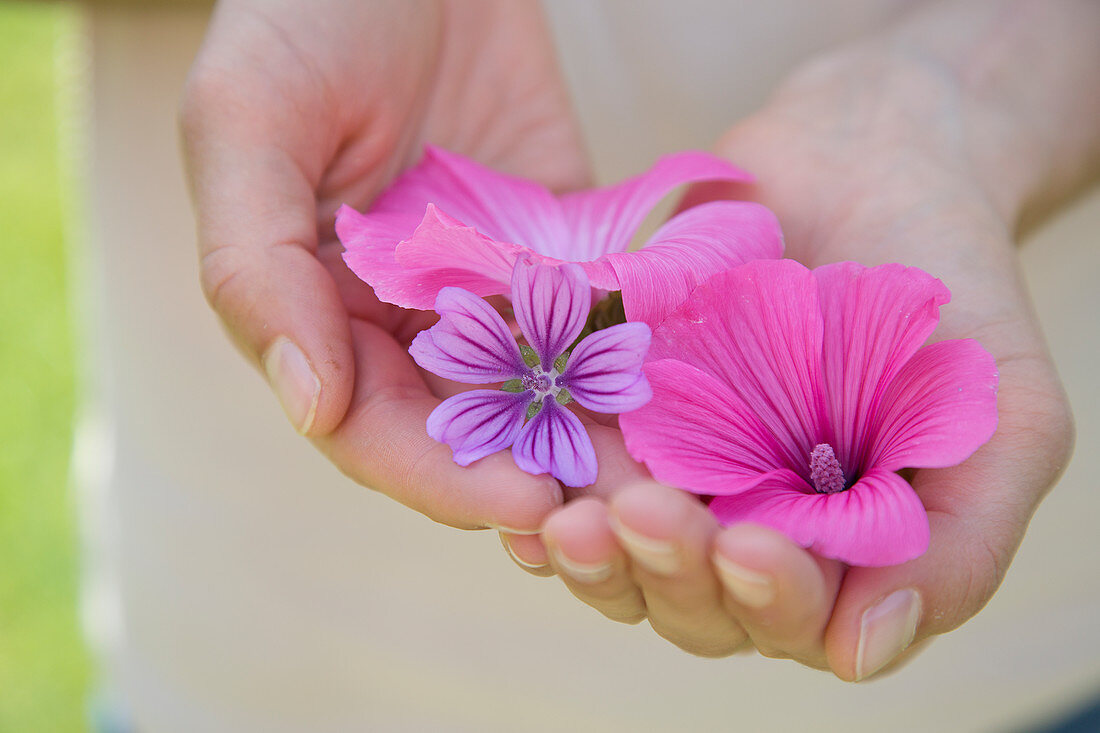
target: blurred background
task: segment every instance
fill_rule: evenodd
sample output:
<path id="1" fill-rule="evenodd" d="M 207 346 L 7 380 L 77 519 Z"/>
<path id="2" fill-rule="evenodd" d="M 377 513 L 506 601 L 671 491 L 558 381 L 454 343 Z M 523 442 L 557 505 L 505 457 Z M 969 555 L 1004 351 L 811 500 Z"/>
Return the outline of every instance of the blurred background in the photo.
<path id="1" fill-rule="evenodd" d="M 261 517 L 266 534 L 257 567 L 271 565 L 270 593 L 229 612 L 214 603 L 203 617 L 173 595 L 172 580 L 188 571 L 156 556 L 134 571 L 126 602 L 151 618 L 167 617 L 163 627 L 137 621 L 127 642 L 161 652 L 191 676 L 169 681 L 164 688 L 224 690 L 227 699 L 255 694 L 291 706 L 268 688 L 235 687 L 252 659 L 232 644 L 289 642 L 300 617 L 275 615 L 286 572 L 329 614 L 316 660 L 301 652 L 293 692 L 319 700 L 340 684 L 390 703 L 397 722 L 407 710 L 432 711 L 465 730 L 480 730 L 488 710 L 502 731 L 533 710 L 547 726 L 577 730 L 669 730 L 737 720 L 743 730 L 783 729 L 807 709 L 820 710 L 821 730 L 1043 731 L 1088 703 L 1100 688 L 1100 554 L 1096 546 L 1100 465 L 1100 381 L 1096 314 L 1100 312 L 1100 192 L 1094 192 L 1036 235 L 1023 252 L 1028 280 L 1078 418 L 1078 454 L 1062 482 L 1040 509 L 1004 585 L 986 612 L 923 654 L 905 673 L 869 686 L 845 686 L 809 671 L 757 658 L 726 664 L 687 658 L 642 628 L 610 626 L 551 583 L 519 575 L 504 559 L 493 536 L 448 533 L 386 500 L 345 482 L 284 425 L 275 400 L 223 342 L 198 293 L 191 250 L 173 250 L 174 275 L 140 293 L 108 293 L 110 320 L 133 343 L 138 343 L 162 288 L 189 305 L 171 324 L 173 337 L 221 356 L 192 369 L 174 354 L 150 356 L 165 379 L 200 382 L 215 373 L 227 383 L 209 402 L 233 400 L 271 430 L 249 444 L 254 456 L 275 455 L 292 463 L 290 489 L 250 495 L 246 479 L 223 464 L 205 468 L 225 475 L 208 492 L 233 491 L 233 515 L 218 517 L 216 531 L 187 512 L 207 494 L 190 495 L 172 484 L 149 499 L 149 527 L 129 523 L 125 530 L 167 534 L 171 529 L 208 543 L 191 587 L 256 579 L 250 547 L 231 544 L 242 528 L 255 530 L 256 506 L 282 506 Z M 86 51 L 89 34 L 77 7 L 64 3 L 0 1 L 0 732 L 86 730 L 96 687 L 78 623 L 79 532 L 68 475 L 79 378 L 73 359 L 104 345 L 79 343 L 87 318 L 81 284 L 94 180 L 82 189 Z M 149 33 L 166 46 L 177 42 L 167 76 L 178 82 L 203 28 L 200 14 L 137 24 L 105 12 L 96 32 L 101 64 L 116 69 L 134 65 L 127 40 Z M 144 180 L 145 168 L 127 169 L 131 188 L 156 189 L 148 215 L 135 218 L 133 242 L 154 242 L 157 216 L 167 218 L 179 243 L 192 238 L 180 177 Z M 204 467 L 193 455 L 215 455 L 207 415 L 156 383 L 126 383 L 135 404 L 171 408 L 173 418 L 194 427 L 194 452 L 164 474 L 188 476 Z M 161 174 L 175 165 L 173 107 L 177 89 L 170 84 L 128 106 L 148 114 L 139 121 Z M 415 578 L 424 556 L 432 556 L 436 574 L 451 578 L 442 628 L 428 611 L 441 589 Z M 421 552 L 387 557 L 386 568 L 359 562 L 365 536 L 378 548 L 401 542 Z M 156 696 L 155 668 L 132 671 L 133 706 Z M 592 717 L 610 695 L 636 706 L 636 717 Z M 129 131 L 102 126 L 109 144 L 125 145 Z M 473 659 L 497 675 L 475 680 L 465 665 Z M 227 416 L 228 430 L 247 434 L 254 424 Z M 761 693 L 797 687 L 796 703 Z M 343 677 L 322 677 L 334 657 L 344 664 Z M 127 243 L 109 242 L 121 271 Z M 581 100 L 582 114 L 600 115 L 598 100 Z M 541 636 L 538 646 L 522 646 L 532 628 Z M 587 71 L 566 61 L 566 73 L 575 78 Z M 1100 730 L 1094 718 L 1071 730 Z M 346 577 L 361 577 L 362 588 L 348 589 Z M 115 107 L 104 105 L 97 119 L 109 119 Z M 312 536 L 311 547 L 294 545 L 300 536 Z M 310 487 L 309 503 L 299 500 L 302 485 Z M 431 702 L 418 695 L 422 688 L 437 693 Z M 110 216 L 129 215 L 121 203 Z M 609 122 L 590 117 L 589 128 Z"/>
<path id="2" fill-rule="evenodd" d="M 75 388 L 72 312 L 69 296 L 65 230 L 76 211 L 72 159 L 62 152 L 59 107 L 65 97 L 58 69 L 71 61 L 78 21 L 73 7 L 65 4 L 0 2 L 0 732 L 86 730 L 85 700 L 89 685 L 89 662 L 79 635 L 77 616 L 77 549 L 75 511 L 68 480 Z"/>

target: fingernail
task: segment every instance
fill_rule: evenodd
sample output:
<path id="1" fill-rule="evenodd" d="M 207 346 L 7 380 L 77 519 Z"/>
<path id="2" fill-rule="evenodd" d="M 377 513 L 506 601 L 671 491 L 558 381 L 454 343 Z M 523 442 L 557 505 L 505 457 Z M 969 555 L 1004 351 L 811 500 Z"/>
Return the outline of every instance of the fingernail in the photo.
<path id="1" fill-rule="evenodd" d="M 524 536 L 537 535 L 541 533 L 541 529 L 519 529 L 500 524 L 492 523 L 487 523 L 485 527 L 496 531 L 511 534 Z"/>
<path id="2" fill-rule="evenodd" d="M 548 563 L 532 563 L 527 561 L 522 558 L 515 552 L 507 538 L 502 533 L 501 540 L 506 551 L 512 560 L 518 564 L 529 569 L 535 570 L 545 568 Z"/>
<path id="3" fill-rule="evenodd" d="M 592 584 L 604 581 L 612 575 L 612 566 L 610 562 L 604 563 L 582 563 L 567 557 L 555 546 L 550 546 L 549 550 L 555 562 L 566 575 L 581 583 Z"/>
<path id="4" fill-rule="evenodd" d="M 856 681 L 860 681 L 880 670 L 907 648 L 914 638 L 921 611 L 920 595 L 914 589 L 903 589 L 893 593 L 863 613 L 857 650 L 856 671 Z"/>
<path id="5" fill-rule="evenodd" d="M 745 606 L 756 609 L 764 608 L 774 601 L 776 590 L 772 578 L 765 574 L 747 568 L 730 560 L 720 553 L 714 553 L 714 562 L 725 588 L 736 601 Z"/>
<path id="6" fill-rule="evenodd" d="M 304 435 L 311 427 L 315 417 L 320 391 L 320 381 L 311 368 L 304 354 L 294 343 L 284 336 L 279 336 L 271 345 L 263 356 L 262 363 L 270 384 L 288 417 L 297 430 Z"/>
<path id="7" fill-rule="evenodd" d="M 655 539 L 637 532 L 622 524 L 616 517 L 612 517 L 611 525 L 614 531 L 634 562 L 653 573 L 658 575 L 667 576 L 673 575 L 680 569 L 682 564 L 680 555 L 675 545 L 668 541 Z"/>

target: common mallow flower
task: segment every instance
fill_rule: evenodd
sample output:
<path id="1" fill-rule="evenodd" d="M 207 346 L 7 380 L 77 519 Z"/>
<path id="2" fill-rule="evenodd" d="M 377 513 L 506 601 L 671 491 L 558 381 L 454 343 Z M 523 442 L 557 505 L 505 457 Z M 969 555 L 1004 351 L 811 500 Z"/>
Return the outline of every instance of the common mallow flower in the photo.
<path id="1" fill-rule="evenodd" d="M 591 303 L 590 283 L 582 268 L 574 264 L 536 265 L 523 258 L 512 269 L 510 291 L 516 321 L 528 344 L 519 345 L 502 317 L 480 296 L 459 287 L 442 287 L 433 304 L 441 319 L 431 328 L 418 334 L 408 351 L 423 369 L 453 381 L 477 384 L 503 382 L 503 388 L 470 390 L 446 399 L 428 416 L 427 431 L 433 438 L 452 447 L 454 461 L 462 466 L 511 446 L 516 465 L 532 474 L 549 473 L 568 486 L 581 487 L 595 482 L 598 470 L 594 448 L 582 423 L 565 405 L 572 401 L 596 412 L 618 413 L 636 409 L 650 400 L 651 390 L 641 367 L 650 344 L 651 330 L 645 323 L 623 323 L 591 334 L 572 347 L 585 325 Z"/>
<path id="2" fill-rule="evenodd" d="M 853 263 L 832 264 L 811 271 L 792 260 L 755 261 L 717 276 L 705 283 L 654 332 L 651 360 L 644 367 L 655 396 L 645 407 L 619 418 L 628 450 L 661 481 L 713 498 L 708 506 L 723 524 L 750 521 L 769 526 L 822 555 L 862 566 L 898 564 L 923 554 L 929 542 L 929 524 L 919 497 L 897 471 L 903 468 L 940 468 L 961 463 L 992 436 L 997 424 L 996 398 L 997 372 L 993 358 L 974 340 L 949 340 L 923 345 L 938 324 L 939 308 L 951 298 L 945 285 L 920 270 L 893 264 L 870 268 Z"/>
<path id="3" fill-rule="evenodd" d="M 481 296 L 507 294 L 513 266 L 523 254 L 536 263 L 579 262 L 594 288 L 621 292 L 627 319 L 655 324 L 707 277 L 749 260 L 782 256 L 782 237 L 775 216 L 765 207 L 750 202 L 722 201 L 698 205 L 670 219 L 639 252 L 626 252 L 639 225 L 661 199 L 679 185 L 706 180 L 751 181 L 753 177 L 719 158 L 702 152 L 684 152 L 661 158 L 648 172 L 614 186 L 556 196 L 533 181 L 499 173 L 453 153 L 429 146 L 419 164 L 403 173 L 364 215 L 345 205 L 337 212 L 336 231 L 346 249 L 344 259 L 352 271 L 372 287 L 380 300 L 408 308 L 431 310 L 442 287 L 457 286 Z"/>

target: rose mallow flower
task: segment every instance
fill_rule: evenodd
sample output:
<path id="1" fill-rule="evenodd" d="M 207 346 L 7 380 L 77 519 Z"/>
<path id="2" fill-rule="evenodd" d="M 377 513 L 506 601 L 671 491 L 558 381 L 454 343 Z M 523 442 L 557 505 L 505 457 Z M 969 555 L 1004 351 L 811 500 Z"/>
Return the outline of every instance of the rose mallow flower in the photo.
<path id="1" fill-rule="evenodd" d="M 511 278 L 511 298 L 517 324 L 528 343 L 520 346 L 502 317 L 481 297 L 455 286 L 441 289 L 433 305 L 441 319 L 431 328 L 418 334 L 408 351 L 423 369 L 453 381 L 475 384 L 502 382 L 504 388 L 468 390 L 445 400 L 428 416 L 427 431 L 433 438 L 452 447 L 454 461 L 462 466 L 511 446 L 516 465 L 532 474 L 549 473 L 570 487 L 588 486 L 596 480 L 598 469 L 594 447 L 580 419 L 564 405 L 574 401 L 595 412 L 618 413 L 636 409 L 650 400 L 651 390 L 641 367 L 650 344 L 651 330 L 645 323 L 625 323 L 595 332 L 570 349 L 584 327 L 591 304 L 590 283 L 582 268 L 576 265 L 535 265 L 525 258 L 516 263 Z"/>
<path id="2" fill-rule="evenodd" d="M 998 378 L 994 359 L 974 340 L 947 340 L 925 345 L 950 294 L 942 283 L 918 269 L 893 264 L 870 268 L 853 263 L 840 263 L 809 270 L 790 259 L 752 262 L 709 279 L 655 331 L 649 362 L 643 368 L 653 388 L 653 399 L 643 408 L 619 417 L 628 450 L 661 481 L 712 497 L 709 507 L 723 524 L 747 521 L 770 526 L 821 555 L 864 567 L 897 564 L 921 555 L 930 543 L 928 517 L 914 489 L 896 471 L 905 468 L 939 468 L 960 464 L 993 435 L 997 424 L 996 389 Z"/>
<path id="3" fill-rule="evenodd" d="M 661 158 L 648 172 L 614 186 L 556 196 L 533 181 L 496 172 L 458 155 L 428 145 L 421 162 L 401 175 L 364 215 L 345 205 L 337 212 L 336 231 L 346 249 L 344 259 L 353 272 L 372 287 L 379 300 L 408 308 L 431 310 L 442 287 L 457 286 L 481 296 L 508 294 L 513 265 L 524 254 L 537 263 L 579 262 L 594 288 L 621 292 L 627 319 L 655 324 L 710 275 L 756 258 L 776 258 L 782 255 L 782 236 L 774 214 L 759 204 L 736 201 L 718 201 L 695 206 L 672 218 L 637 252 L 625 251 L 649 211 L 677 186 L 698 181 L 751 181 L 753 177 L 719 158 L 702 152 L 683 152 Z"/>

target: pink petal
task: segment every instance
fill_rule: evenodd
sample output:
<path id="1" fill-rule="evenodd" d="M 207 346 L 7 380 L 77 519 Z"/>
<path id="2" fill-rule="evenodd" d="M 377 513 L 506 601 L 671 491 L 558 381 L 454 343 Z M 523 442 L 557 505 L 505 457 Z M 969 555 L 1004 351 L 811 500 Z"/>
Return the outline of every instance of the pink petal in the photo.
<path id="1" fill-rule="evenodd" d="M 435 309 L 440 315 L 440 320 L 431 328 L 418 334 L 409 348 L 409 353 L 421 367 L 447 379 L 464 383 L 492 383 L 519 377 L 528 371 L 522 359 L 518 346 L 508 327 L 498 313 L 484 300 L 460 288 L 447 287 L 440 291 L 435 303 Z"/>
<path id="2" fill-rule="evenodd" d="M 993 436 L 998 422 L 996 395 L 998 376 L 994 359 L 977 341 L 967 339 L 938 342 L 922 348 L 900 371 L 885 392 L 875 422 L 878 427 L 871 464 L 889 470 L 907 467 L 936 468 L 952 466 L 962 462 Z"/>
<path id="3" fill-rule="evenodd" d="M 712 375 L 672 358 L 647 363 L 644 368 L 653 392 L 651 401 L 640 409 L 620 415 L 619 422 L 627 448 L 634 458 L 645 463 L 655 479 L 700 494 L 727 494 L 742 491 L 755 485 L 769 472 L 786 466 L 783 447 L 736 392 Z"/>
<path id="4" fill-rule="evenodd" d="M 412 233 L 420 219 L 422 213 L 391 213 L 363 215 L 345 204 L 337 212 L 335 225 L 337 236 L 345 248 L 343 257 L 350 270 L 372 287 L 380 300 L 408 307 L 430 309 L 439 288 L 421 288 L 417 273 L 410 273 L 395 261 L 395 248 L 398 241 Z"/>
<path id="5" fill-rule="evenodd" d="M 433 146 L 426 146 L 424 155 L 419 164 L 405 172 L 375 202 L 369 213 L 414 212 L 419 216 L 430 202 L 461 222 L 473 227 L 491 239 L 523 245 L 540 253 L 552 255 L 570 238 L 560 203 L 546 188 L 530 180 L 497 172 L 469 159 Z M 409 236 L 411 229 L 393 243 Z"/>
<path id="6" fill-rule="evenodd" d="M 806 467 L 811 450 L 824 430 L 824 408 L 820 385 L 820 358 L 822 327 L 816 284 L 810 270 L 791 260 L 757 260 L 715 276 L 696 289 L 691 298 L 665 319 L 655 333 L 650 359 L 672 358 L 687 362 L 712 375 L 740 398 L 783 446 L 784 467 Z"/>
<path id="7" fill-rule="evenodd" d="M 874 567 L 899 564 L 920 556 L 928 547 L 930 534 L 927 516 L 918 496 L 904 479 L 889 471 L 874 468 L 848 490 L 833 494 L 812 493 L 802 479 L 790 472 L 775 477 L 746 492 L 730 496 L 720 496 L 711 501 L 710 508 L 723 524 L 751 522 L 771 527 L 785 534 L 795 542 L 823 556 L 855 565 Z"/>
<path id="8" fill-rule="evenodd" d="M 590 439 L 579 419 L 571 412 L 551 398 L 545 398 L 541 409 L 522 429 L 513 447 L 513 458 L 519 468 L 531 474 L 549 473 L 567 486 L 574 487 L 588 486 L 595 482 L 598 471 L 597 459 Z"/>
<path id="9" fill-rule="evenodd" d="M 580 404 L 589 409 L 604 413 L 620 413 L 636 409 L 648 402 L 652 394 L 648 381 L 641 369 L 651 341 L 651 330 L 645 323 L 624 323 L 595 332 L 583 339 L 571 353 L 566 369 L 558 380 Z"/>
<path id="10" fill-rule="evenodd" d="M 752 176 L 718 157 L 703 152 L 683 152 L 660 158 L 653 167 L 644 173 L 614 186 L 569 194 L 562 197 L 561 203 L 571 234 L 567 250 L 543 252 L 548 255 L 571 260 L 594 260 L 607 253 L 625 251 L 638 227 L 652 208 L 677 186 L 705 180 L 752 181 Z"/>
<path id="11" fill-rule="evenodd" d="M 519 261 L 512 273 L 511 285 L 512 303 L 518 325 L 539 358 L 544 371 L 549 372 L 556 358 L 568 349 L 584 327 L 591 305 L 591 293 L 589 282 L 582 269 L 574 264 L 563 264 L 559 266 L 534 264 L 529 259 Z"/>
<path id="12" fill-rule="evenodd" d="M 728 201 L 720 201 L 697 206 L 678 215 L 661 227 L 641 251 L 612 253 L 602 258 L 610 263 L 616 275 L 628 320 L 645 322 L 655 327 L 690 295 L 694 288 L 715 274 L 756 259 L 774 259 L 782 256 L 783 246 L 782 234 L 776 216 L 767 208 L 755 203 Z"/>
<path id="13" fill-rule="evenodd" d="M 514 443 L 522 427 L 527 406 L 531 401 L 531 393 L 514 393 L 490 390 L 471 390 L 451 397 L 443 402 L 430 414 L 426 425 L 428 434 L 437 441 L 448 444 L 452 449 L 454 462 L 461 466 L 466 466 L 481 458 L 507 448 Z"/>
<path id="14" fill-rule="evenodd" d="M 528 256 L 539 262 L 548 260 L 519 245 L 494 241 L 429 204 L 422 221 L 410 238 L 396 245 L 394 268 L 378 267 L 360 275 L 373 287 L 379 299 L 409 308 L 431 309 L 439 289 L 449 286 L 461 287 L 481 296 L 508 294 L 513 265 L 520 256 Z"/>
<path id="15" fill-rule="evenodd" d="M 845 262 L 818 268 L 813 272 L 818 284 L 826 337 L 822 345 L 823 369 L 830 420 L 835 434 L 830 440 L 845 471 L 858 472 L 869 467 L 873 420 L 884 393 L 896 374 L 928 338 L 938 324 L 939 306 L 948 302 L 951 294 L 940 281 L 918 269 L 895 264 L 869 268 L 855 263 Z"/>

